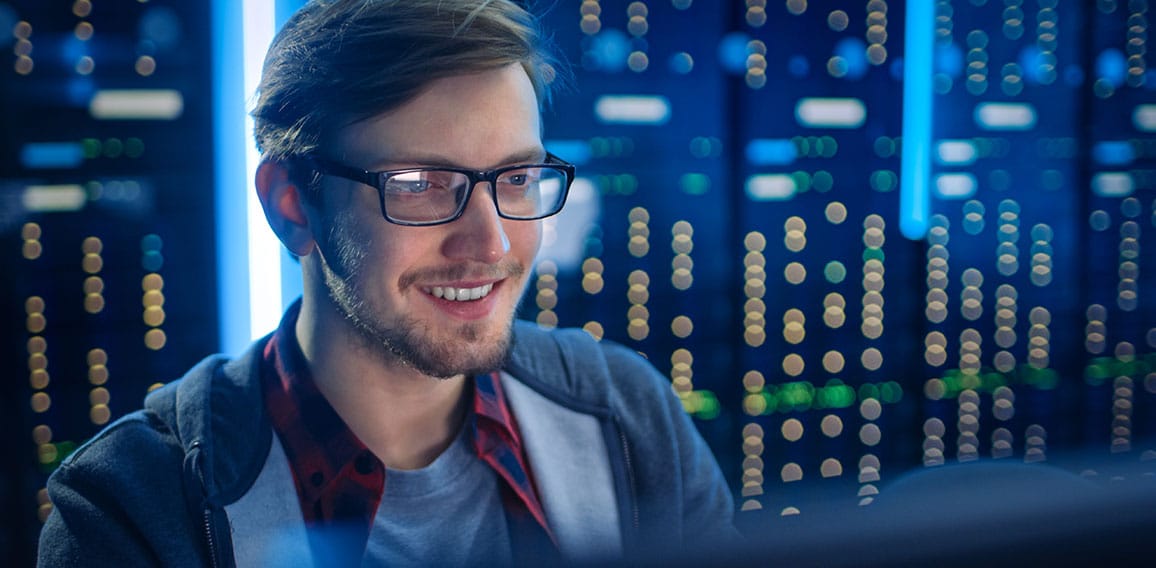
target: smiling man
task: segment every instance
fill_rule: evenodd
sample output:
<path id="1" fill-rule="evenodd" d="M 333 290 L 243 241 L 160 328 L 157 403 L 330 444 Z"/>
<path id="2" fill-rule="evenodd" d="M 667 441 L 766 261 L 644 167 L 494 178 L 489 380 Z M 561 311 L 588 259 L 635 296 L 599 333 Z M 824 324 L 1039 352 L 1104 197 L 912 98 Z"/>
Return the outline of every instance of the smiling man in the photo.
<path id="1" fill-rule="evenodd" d="M 116 422 L 66 460 L 48 484 L 55 508 L 41 536 L 42 565 L 158 564 L 171 565 L 500 565 L 550 560 L 583 561 L 629 557 L 655 545 L 678 546 L 733 536 L 731 495 L 713 458 L 662 376 L 632 351 L 574 330 L 545 331 L 513 319 L 540 244 L 541 220 L 561 210 L 575 168 L 544 150 L 539 113 L 555 73 L 531 15 L 506 0 L 327 0 L 311 2 L 289 20 L 269 49 L 255 113 L 257 144 L 263 155 L 255 186 L 271 227 L 300 261 L 305 290 L 274 332 L 233 361 L 213 356 L 147 399 L 144 409 Z"/>

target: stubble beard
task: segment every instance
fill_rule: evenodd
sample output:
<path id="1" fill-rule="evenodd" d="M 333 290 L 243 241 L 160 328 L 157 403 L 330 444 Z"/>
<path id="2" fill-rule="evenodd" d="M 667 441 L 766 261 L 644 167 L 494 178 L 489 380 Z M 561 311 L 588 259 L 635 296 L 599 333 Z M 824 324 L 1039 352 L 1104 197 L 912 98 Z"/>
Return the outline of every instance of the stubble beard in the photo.
<path id="1" fill-rule="evenodd" d="M 434 378 L 447 379 L 462 375 L 469 376 L 499 370 L 507 359 L 512 341 L 513 314 L 494 314 L 507 320 L 494 338 L 486 338 L 487 321 L 462 323 L 440 335 L 415 318 L 400 314 L 379 314 L 365 299 L 362 274 L 367 254 L 365 244 L 370 242 L 368 235 L 360 234 L 351 212 L 341 212 L 334 220 L 328 241 L 332 262 L 322 260 L 321 265 L 328 295 L 335 309 L 349 322 L 359 338 L 359 346 L 387 366 L 402 365 Z M 510 283 L 524 272 L 523 267 L 510 267 Z"/>

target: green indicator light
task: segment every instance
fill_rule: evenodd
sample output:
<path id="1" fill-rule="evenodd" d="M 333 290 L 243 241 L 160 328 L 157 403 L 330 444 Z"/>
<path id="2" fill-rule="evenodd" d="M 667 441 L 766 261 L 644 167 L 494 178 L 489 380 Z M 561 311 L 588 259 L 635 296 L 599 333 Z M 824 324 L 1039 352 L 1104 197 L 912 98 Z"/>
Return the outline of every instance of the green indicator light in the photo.
<path id="1" fill-rule="evenodd" d="M 889 381 L 882 384 L 880 388 L 881 396 L 881 400 L 885 403 L 892 404 L 897 403 L 903 398 L 903 390 L 900 384 L 894 381 Z"/>
<path id="2" fill-rule="evenodd" d="M 1098 358 L 1091 361 L 1089 365 L 1085 368 L 1085 380 L 1089 385 L 1098 386 L 1104 383 L 1112 374 L 1111 363 L 1112 359 L 1102 358 Z"/>
<path id="3" fill-rule="evenodd" d="M 92 159 L 99 157 L 101 153 L 101 144 L 99 140 L 91 138 L 86 138 L 81 141 L 85 158 Z"/>
<path id="4" fill-rule="evenodd" d="M 622 194 L 627 195 L 633 194 L 637 189 L 638 185 L 637 178 L 633 175 L 629 174 L 625 174 L 620 177 L 621 191 Z"/>
<path id="5" fill-rule="evenodd" d="M 890 192 L 895 189 L 898 181 L 896 175 L 892 172 L 888 170 L 876 170 L 870 175 L 869 182 L 872 189 L 879 192 Z"/>
<path id="6" fill-rule="evenodd" d="M 849 386 L 842 384 L 829 384 L 820 391 L 823 398 L 826 408 L 846 408 L 852 406 L 856 400 L 856 394 L 854 389 Z"/>
<path id="7" fill-rule="evenodd" d="M 702 195 L 707 193 L 710 189 L 711 183 L 709 176 L 699 173 L 688 173 L 680 176 L 680 187 L 684 193 L 691 195 Z"/>
<path id="8" fill-rule="evenodd" d="M 77 444 L 71 441 L 62 441 L 51 445 L 55 447 L 55 451 L 52 459 L 41 463 L 41 470 L 46 473 L 50 473 L 56 469 L 64 459 L 77 449 Z"/>
<path id="9" fill-rule="evenodd" d="M 825 158 L 830 158 L 835 156 L 838 150 L 838 142 L 832 137 L 828 136 L 824 136 L 819 139 L 821 146 L 820 155 Z"/>
<path id="10" fill-rule="evenodd" d="M 761 394 L 766 402 L 766 408 L 763 413 L 763 415 L 769 415 L 773 413 L 778 409 L 779 403 L 779 397 L 774 393 L 767 391 L 765 391 Z"/>
<path id="11" fill-rule="evenodd" d="M 698 411 L 695 413 L 695 417 L 702 420 L 711 420 L 716 419 L 719 415 L 721 410 L 721 406 L 715 394 L 711 391 L 707 390 L 695 391 L 701 395 L 701 399 L 699 403 Z"/>
<path id="12" fill-rule="evenodd" d="M 784 410 L 788 410 L 805 411 L 811 408 L 815 398 L 815 386 L 808 382 L 802 381 L 798 382 L 788 383 L 782 386 L 779 396 Z"/>
<path id="13" fill-rule="evenodd" d="M 824 272 L 825 277 L 828 282 L 835 284 L 841 283 L 845 279 L 847 271 L 844 265 L 838 261 L 831 261 L 826 266 Z"/>
<path id="14" fill-rule="evenodd" d="M 124 148 L 123 142 L 117 138 L 108 138 L 104 144 L 104 155 L 109 158 L 117 158 L 122 155 Z"/>
<path id="15" fill-rule="evenodd" d="M 144 144 L 141 139 L 134 137 L 126 138 L 124 152 L 127 157 L 132 158 L 139 158 L 144 152 Z"/>
<path id="16" fill-rule="evenodd" d="M 812 181 L 814 189 L 820 192 L 825 192 L 830 190 L 833 186 L 833 176 L 828 172 L 824 170 L 819 170 L 813 176 Z"/>
<path id="17" fill-rule="evenodd" d="M 797 193 L 802 193 L 811 190 L 812 179 L 810 175 L 803 171 L 796 171 L 791 174 L 792 179 L 795 181 Z"/>
<path id="18" fill-rule="evenodd" d="M 142 252 L 161 251 L 163 244 L 162 240 L 157 234 L 148 234 L 141 239 L 141 246 Z"/>

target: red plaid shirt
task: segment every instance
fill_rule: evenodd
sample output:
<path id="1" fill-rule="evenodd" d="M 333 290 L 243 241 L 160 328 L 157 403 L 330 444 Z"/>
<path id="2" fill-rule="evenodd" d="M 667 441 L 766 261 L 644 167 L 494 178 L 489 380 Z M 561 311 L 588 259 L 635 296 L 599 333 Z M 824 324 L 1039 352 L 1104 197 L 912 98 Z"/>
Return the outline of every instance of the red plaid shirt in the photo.
<path id="1" fill-rule="evenodd" d="M 325 527 L 338 525 L 355 529 L 363 550 L 384 490 L 386 475 L 385 466 L 355 435 L 318 390 L 296 340 L 294 329 L 300 302 L 288 310 L 279 327 L 265 346 L 261 377 L 266 406 L 274 428 L 284 448 L 293 475 L 302 512 L 307 525 Z M 515 520 L 531 518 L 553 540 L 529 472 L 517 426 L 504 397 L 498 372 L 474 377 L 473 410 L 469 427 L 474 448 L 479 458 L 492 467 L 506 485 L 500 491 L 507 514 Z"/>

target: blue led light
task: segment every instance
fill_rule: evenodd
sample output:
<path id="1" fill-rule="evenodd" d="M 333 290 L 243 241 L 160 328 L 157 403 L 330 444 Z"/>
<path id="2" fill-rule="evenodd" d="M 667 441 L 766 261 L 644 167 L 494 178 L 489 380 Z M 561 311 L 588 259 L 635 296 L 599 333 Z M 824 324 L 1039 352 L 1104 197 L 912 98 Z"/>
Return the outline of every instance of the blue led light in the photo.
<path id="1" fill-rule="evenodd" d="M 69 169 L 79 167 L 84 160 L 84 148 L 79 142 L 45 142 L 43 143 L 29 143 L 22 147 L 20 156 L 21 164 L 27 169 Z"/>
<path id="2" fill-rule="evenodd" d="M 1124 83 L 1127 73 L 1127 62 L 1123 53 L 1116 49 L 1106 49 L 1097 56 L 1095 63 L 1095 72 L 1096 76 L 1103 79 L 1109 83 L 1114 87 L 1118 88 Z"/>
<path id="3" fill-rule="evenodd" d="M 693 58 L 689 53 L 683 52 L 672 54 L 668 61 L 668 65 L 671 71 L 677 74 L 684 75 L 689 73 L 693 70 L 694 64 Z"/>
<path id="4" fill-rule="evenodd" d="M 856 37 L 849 37 L 841 40 L 837 43 L 834 49 L 834 55 L 841 58 L 846 66 L 846 70 L 845 77 L 851 79 L 859 79 L 865 75 L 869 65 L 866 56 L 867 45 L 862 40 Z"/>
<path id="5" fill-rule="evenodd" d="M 805 57 L 801 55 L 793 55 L 788 61 L 788 71 L 792 76 L 802 78 L 808 75 L 810 68 L 809 63 Z"/>
<path id="6" fill-rule="evenodd" d="M 1024 70 L 1024 76 L 1030 81 L 1037 84 L 1042 83 L 1045 76 L 1044 66 L 1046 62 L 1043 51 L 1037 45 L 1030 45 L 1023 48 L 1020 52 L 1018 59 L 1019 64 Z"/>
<path id="7" fill-rule="evenodd" d="M 143 39 L 149 41 L 161 51 L 168 51 L 178 47 L 182 38 L 181 21 L 177 13 L 173 8 L 165 6 L 153 6 L 145 10 L 138 23 L 138 34 Z"/>
<path id="8" fill-rule="evenodd" d="M 935 72 L 942 73 L 954 78 L 958 78 L 963 74 L 964 66 L 964 55 L 958 45 L 952 43 L 947 45 L 937 46 L 935 50 Z"/>
<path id="9" fill-rule="evenodd" d="M 930 218 L 930 193 L 932 125 L 932 90 L 935 19 L 934 2 L 909 2 L 907 6 L 905 33 L 904 85 L 900 201 L 900 231 L 908 239 L 922 239 L 928 230 Z"/>
<path id="10" fill-rule="evenodd" d="M 626 68 L 627 58 L 630 52 L 630 42 L 625 33 L 615 29 L 606 29 L 591 38 L 591 46 L 587 53 L 587 59 L 592 65 L 594 69 L 609 72 L 621 72 Z"/>
<path id="11" fill-rule="evenodd" d="M 718 54 L 719 60 L 725 70 L 731 73 L 740 75 L 746 73 L 746 61 L 749 54 L 748 44 L 751 40 L 749 35 L 739 32 L 733 32 L 723 37 L 718 46 Z"/>
<path id="12" fill-rule="evenodd" d="M 753 139 L 747 144 L 745 155 L 749 163 L 756 166 L 777 165 L 784 165 L 789 164 L 797 158 L 797 149 L 794 143 L 788 139 Z"/>
<path id="13" fill-rule="evenodd" d="M 576 165 L 583 165 L 589 162 L 592 153 L 590 145 L 586 140 L 546 140 L 544 143 L 545 148 L 550 152 Z"/>
<path id="14" fill-rule="evenodd" d="M 58 54 L 61 62 L 66 68 L 72 68 L 82 57 L 90 55 L 90 42 L 84 41 L 78 38 L 74 35 L 68 35 L 59 45 L 59 50 Z"/>
<path id="15" fill-rule="evenodd" d="M 1135 152 L 1133 147 L 1128 141 L 1102 141 L 1093 146 L 1092 154 L 1096 162 L 1103 165 L 1125 165 L 1135 161 Z"/>

